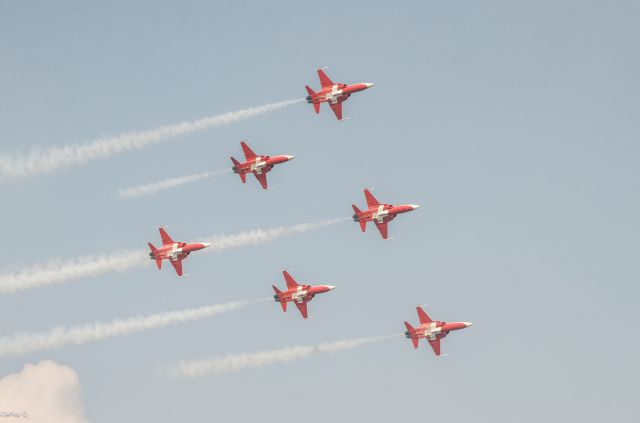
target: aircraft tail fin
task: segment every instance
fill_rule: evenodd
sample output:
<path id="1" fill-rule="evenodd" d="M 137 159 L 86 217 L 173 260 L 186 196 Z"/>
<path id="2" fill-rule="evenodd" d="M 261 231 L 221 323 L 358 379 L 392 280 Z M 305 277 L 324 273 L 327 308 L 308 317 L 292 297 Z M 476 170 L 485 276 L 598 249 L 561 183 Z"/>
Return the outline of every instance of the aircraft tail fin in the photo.
<path id="1" fill-rule="evenodd" d="M 309 102 L 313 103 L 314 107 L 316 113 L 319 113 L 320 109 L 320 103 L 315 102 L 313 101 L 313 97 L 316 93 L 308 86 L 305 86 L 306 89 L 308 93 L 309 94 L 307 98 L 308 102 Z"/>
<path id="2" fill-rule="evenodd" d="M 287 305 L 286 301 L 283 300 L 281 294 L 283 293 L 274 285 L 272 285 L 273 288 L 276 294 L 277 300 L 281 305 L 282 308 L 285 313 L 286 311 L 286 305 Z"/>
<path id="3" fill-rule="evenodd" d="M 406 321 L 404 323 L 407 330 L 407 334 L 410 338 L 412 341 L 414 348 L 418 349 L 418 338 L 413 335 L 414 328 Z"/>
<path id="4" fill-rule="evenodd" d="M 154 245 L 149 242 L 148 243 L 148 244 L 151 250 L 150 257 L 154 259 L 155 259 L 158 269 L 161 269 L 162 263 L 162 259 L 158 258 L 156 258 L 157 249 Z"/>
<path id="5" fill-rule="evenodd" d="M 237 172 L 239 175 L 243 183 L 247 182 L 246 181 L 246 174 L 241 172 L 240 172 L 238 168 L 240 164 L 238 160 L 237 161 L 234 157 L 230 157 L 231 160 L 234 166 L 233 165 L 233 170 Z"/>
<path id="6" fill-rule="evenodd" d="M 353 217 L 354 217 L 354 220 L 358 221 L 360 225 L 362 232 L 365 232 L 366 228 L 366 221 L 361 219 L 360 218 L 360 217 L 362 213 L 360 209 L 355 205 L 351 205 L 355 213 Z"/>
<path id="7" fill-rule="evenodd" d="M 313 96 L 315 93 L 312 88 L 308 87 L 310 86 L 305 86 L 306 89 L 309 95 L 309 96 Z"/>

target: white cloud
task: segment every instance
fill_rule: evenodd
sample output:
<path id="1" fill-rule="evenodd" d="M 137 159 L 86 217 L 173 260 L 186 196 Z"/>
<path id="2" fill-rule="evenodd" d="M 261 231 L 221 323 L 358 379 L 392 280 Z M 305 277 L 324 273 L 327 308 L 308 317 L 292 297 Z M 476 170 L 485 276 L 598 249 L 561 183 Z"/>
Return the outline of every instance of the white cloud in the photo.
<path id="1" fill-rule="evenodd" d="M 88 421 L 84 414 L 79 379 L 77 373 L 72 369 L 49 360 L 44 360 L 36 364 L 28 364 L 18 373 L 12 374 L 0 379 L 0 421 L 27 421 L 35 423 L 87 423 Z"/>

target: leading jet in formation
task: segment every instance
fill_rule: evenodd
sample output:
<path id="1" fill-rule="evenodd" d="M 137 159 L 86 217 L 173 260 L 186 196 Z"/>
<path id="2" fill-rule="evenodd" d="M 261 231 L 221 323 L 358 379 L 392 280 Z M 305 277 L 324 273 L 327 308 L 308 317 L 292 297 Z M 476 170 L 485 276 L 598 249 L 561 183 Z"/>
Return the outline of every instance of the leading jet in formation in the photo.
<path id="1" fill-rule="evenodd" d="M 358 83 L 349 85 L 341 83 L 334 83 L 325 73 L 322 69 L 316 69 L 320 80 L 321 90 L 315 93 L 308 85 L 306 88 L 308 95 L 306 99 L 308 103 L 313 104 L 316 113 L 320 112 L 320 103 L 327 102 L 332 109 L 337 119 L 342 121 L 342 103 L 349 98 L 352 93 L 362 91 L 372 87 L 375 83 Z"/>
<path id="2" fill-rule="evenodd" d="M 246 183 L 246 173 L 253 173 L 261 185 L 263 189 L 268 189 L 266 173 L 270 171 L 275 165 L 292 160 L 295 157 L 290 155 L 268 156 L 256 155 L 246 143 L 244 140 L 241 144 L 245 157 L 246 161 L 242 163 L 232 157 L 231 158 L 233 165 L 232 170 L 236 173 L 238 173 L 243 183 Z"/>
<path id="3" fill-rule="evenodd" d="M 157 248 L 149 242 L 148 244 L 151 250 L 149 254 L 150 259 L 155 260 L 158 268 L 161 269 L 163 259 L 168 259 L 173 266 L 178 276 L 182 276 L 182 260 L 186 258 L 190 253 L 210 246 L 210 243 L 193 243 L 189 244 L 184 242 L 175 242 L 168 234 L 164 228 L 159 228 L 159 230 L 163 246 L 159 248 Z"/>
<path id="4" fill-rule="evenodd" d="M 424 311 L 420 306 L 415 307 L 419 318 L 420 326 L 416 328 L 412 327 L 408 322 L 404 322 L 406 329 L 405 336 L 412 340 L 413 345 L 417 350 L 419 339 L 423 338 L 427 340 L 432 348 L 436 356 L 441 356 L 440 340 L 448 335 L 449 332 L 466 328 L 472 326 L 472 322 L 451 322 L 433 321 Z"/>
<path id="5" fill-rule="evenodd" d="M 284 278 L 287 286 L 287 291 L 281 291 L 274 285 L 272 286 L 275 292 L 274 298 L 276 302 L 279 302 L 284 312 L 286 312 L 287 302 L 292 302 L 296 305 L 304 319 L 308 318 L 307 309 L 307 303 L 317 294 L 328 292 L 336 288 L 335 286 L 325 285 L 309 286 L 311 285 L 298 284 L 287 271 L 283 271 Z"/>
<path id="6" fill-rule="evenodd" d="M 353 220 L 360 223 L 360 225 L 363 233 L 366 229 L 366 223 L 370 221 L 374 222 L 381 234 L 383 239 L 388 239 L 388 231 L 387 224 L 397 216 L 397 214 L 409 212 L 419 208 L 419 205 L 396 205 L 380 203 L 375 198 L 368 189 L 364 189 L 367 205 L 367 210 L 362 211 L 355 205 L 351 205 L 354 211 Z"/>

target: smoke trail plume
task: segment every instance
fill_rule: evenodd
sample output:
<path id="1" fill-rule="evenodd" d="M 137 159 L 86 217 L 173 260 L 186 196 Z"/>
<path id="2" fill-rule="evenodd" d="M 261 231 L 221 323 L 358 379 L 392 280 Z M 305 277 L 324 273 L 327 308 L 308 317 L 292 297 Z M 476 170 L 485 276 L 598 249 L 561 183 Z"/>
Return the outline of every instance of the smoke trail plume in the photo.
<path id="1" fill-rule="evenodd" d="M 118 251 L 107 254 L 91 255 L 73 259 L 55 259 L 23 269 L 13 273 L 0 273 L 0 294 L 14 293 L 37 287 L 64 283 L 73 280 L 97 277 L 109 272 L 117 272 L 121 273 L 136 268 L 146 267 L 152 263 L 148 255 L 148 250 L 139 249 Z M 247 231 L 232 235 L 222 235 L 208 238 L 202 242 L 211 242 L 210 247 L 201 252 L 221 252 L 225 250 L 264 243 L 286 236 L 302 233 L 348 220 L 348 218 L 325 220 L 319 222 L 285 226 L 265 230 L 259 229 L 251 231 Z"/>
<path id="2" fill-rule="evenodd" d="M 59 326 L 44 332 L 34 332 L 20 333 L 7 337 L 0 338 L 0 357 L 15 356 L 37 351 L 58 349 L 68 345 L 82 345 L 88 343 L 157 329 L 174 324 L 185 323 L 195 321 L 237 309 L 241 307 L 271 300 L 270 298 L 253 301 L 240 301 L 161 313 L 124 319 L 118 319 L 107 323 L 99 322 L 71 327 Z"/>
<path id="3" fill-rule="evenodd" d="M 124 250 L 106 254 L 90 255 L 73 259 L 55 259 L 26 268 L 13 273 L 0 274 L 0 294 L 12 293 L 43 286 L 58 284 L 86 277 L 96 277 L 108 272 L 124 272 L 131 269 L 151 264 L 146 251 L 139 248 L 139 250 Z"/>
<path id="4" fill-rule="evenodd" d="M 278 363 L 285 363 L 310 357 L 319 354 L 332 354 L 371 343 L 378 342 L 398 337 L 400 335 L 392 335 L 388 336 L 367 337 L 303 346 L 295 346 L 272 350 L 266 350 L 250 353 L 231 354 L 195 361 L 184 361 L 169 369 L 169 375 L 178 378 L 197 378 L 216 375 L 229 372 L 235 372 L 250 368 L 259 368 Z"/>
<path id="5" fill-rule="evenodd" d="M 297 234 L 339 223 L 351 220 L 350 218 L 327 219 L 319 222 L 298 224 L 293 226 L 284 226 L 266 230 L 260 229 L 242 232 L 234 235 L 225 235 L 215 236 L 202 240 L 211 244 L 205 251 L 212 252 L 219 252 L 224 250 L 265 243 L 281 237 Z"/>
<path id="6" fill-rule="evenodd" d="M 6 153 L 0 155 L 0 182 L 31 177 L 36 175 L 53 173 L 59 170 L 81 165 L 93 160 L 108 158 L 116 154 L 145 147 L 168 139 L 201 131 L 214 127 L 228 124 L 262 114 L 270 112 L 304 101 L 303 99 L 295 99 L 255 107 L 202 118 L 195 121 L 178 123 L 144 131 L 130 132 L 111 137 L 105 137 L 81 144 L 70 144 L 59 147 L 53 147 L 43 150 L 33 149 L 28 153 Z"/>
<path id="7" fill-rule="evenodd" d="M 135 186 L 119 190 L 118 195 L 123 198 L 132 198 L 147 195 L 154 194 L 160 191 L 180 186 L 192 182 L 208 178 L 230 172 L 231 168 L 222 170 L 205 172 L 179 177 L 167 179 L 159 182 L 152 183 Z"/>

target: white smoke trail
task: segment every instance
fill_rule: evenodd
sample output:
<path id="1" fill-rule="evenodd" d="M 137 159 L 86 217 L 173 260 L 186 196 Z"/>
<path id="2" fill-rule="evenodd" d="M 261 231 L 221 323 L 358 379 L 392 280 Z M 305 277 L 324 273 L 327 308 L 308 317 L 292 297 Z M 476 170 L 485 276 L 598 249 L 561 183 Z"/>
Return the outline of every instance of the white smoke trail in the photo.
<path id="1" fill-rule="evenodd" d="M 146 249 L 116 251 L 108 254 L 91 255 L 73 259 L 55 259 L 23 269 L 13 273 L 0 273 L 0 294 L 5 294 L 17 292 L 37 287 L 64 283 L 73 280 L 96 277 L 109 272 L 117 272 L 121 273 L 136 268 L 144 267 L 152 264 Z M 210 247 L 202 251 L 221 252 L 225 250 L 264 243 L 286 236 L 301 233 L 345 221 L 349 218 L 325 220 L 318 222 L 279 227 L 271 229 L 247 231 L 232 235 L 215 236 L 203 241 L 212 243 Z"/>
<path id="2" fill-rule="evenodd" d="M 159 182 L 152 183 L 135 186 L 119 190 L 118 195 L 123 198 L 132 198 L 147 195 L 154 194 L 160 191 L 180 186 L 192 182 L 231 172 L 231 168 L 222 170 L 205 172 L 179 177 L 167 179 Z"/>
<path id="3" fill-rule="evenodd" d="M 108 254 L 90 255 L 74 259 L 55 259 L 26 268 L 13 273 L 0 274 L 0 294 L 12 293 L 43 286 L 58 284 L 86 277 L 96 277 L 108 272 L 124 272 L 131 269 L 151 264 L 146 251 L 139 248 L 139 250 L 126 250 L 118 251 Z"/>
<path id="4" fill-rule="evenodd" d="M 253 301 L 241 301 L 181 310 L 172 311 L 124 319 L 119 319 L 104 323 L 98 322 L 71 327 L 59 326 L 44 332 L 34 332 L 20 333 L 0 338 L 0 357 L 15 356 L 37 351 L 58 349 L 68 345 L 82 345 L 88 343 L 161 328 L 174 324 L 190 322 L 224 313 L 245 306 L 271 300 L 270 298 Z"/>
<path id="5" fill-rule="evenodd" d="M 371 343 L 378 342 L 398 337 L 400 335 L 388 335 L 390 336 L 367 337 L 303 346 L 295 346 L 272 350 L 265 350 L 252 353 L 244 353 L 232 354 L 193 361 L 183 361 L 169 369 L 169 376 L 180 378 L 196 378 L 216 375 L 229 372 L 235 372 L 250 368 L 258 368 L 278 363 L 285 363 L 310 357 L 319 354 L 332 354 Z"/>
<path id="6" fill-rule="evenodd" d="M 219 126 L 226 125 L 255 116 L 274 111 L 304 101 L 304 99 L 294 99 L 250 108 L 202 118 L 195 121 L 178 123 L 144 131 L 130 132 L 111 137 L 105 137 L 81 144 L 70 144 L 59 147 L 53 147 L 43 150 L 33 149 L 28 153 L 6 153 L 0 155 L 0 182 L 30 177 L 41 174 L 47 174 L 74 166 L 78 166 L 97 159 L 104 159 L 129 150 L 141 149 L 149 145 L 158 143 L 165 140 Z"/>
<path id="7" fill-rule="evenodd" d="M 339 223 L 351 220 L 350 218 L 338 218 L 325 220 L 319 222 L 298 224 L 293 226 L 284 226 L 266 230 L 260 229 L 242 232 L 234 235 L 221 235 L 208 238 L 202 241 L 212 244 L 204 252 L 219 252 L 224 250 L 265 243 L 281 237 L 297 234 Z"/>

